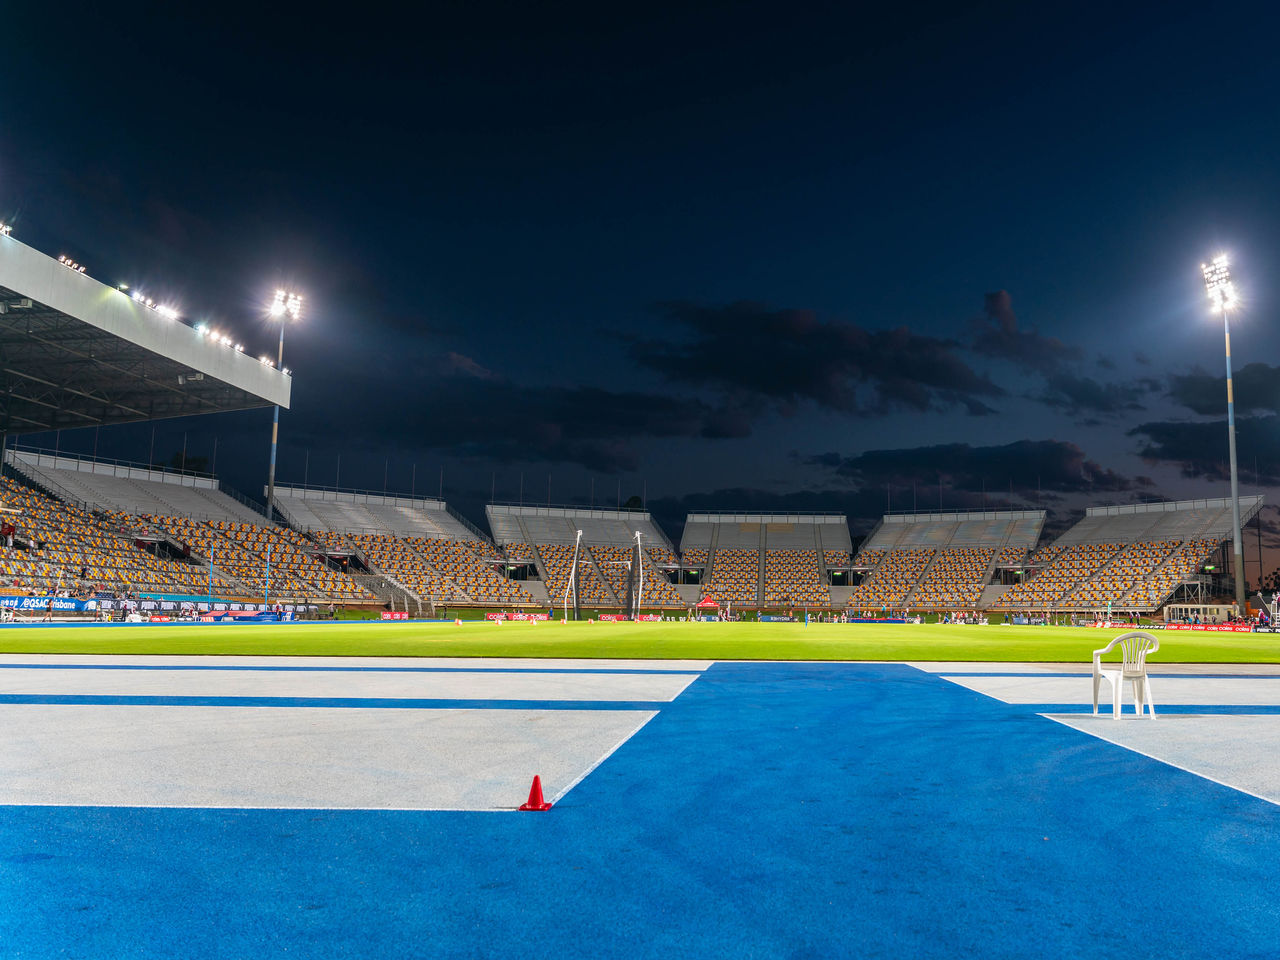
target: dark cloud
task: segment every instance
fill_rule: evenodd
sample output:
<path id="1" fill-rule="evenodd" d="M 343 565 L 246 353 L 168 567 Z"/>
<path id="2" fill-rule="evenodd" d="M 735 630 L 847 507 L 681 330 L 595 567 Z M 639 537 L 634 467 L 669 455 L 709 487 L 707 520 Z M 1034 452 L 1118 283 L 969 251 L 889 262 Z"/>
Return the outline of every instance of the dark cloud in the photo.
<path id="1" fill-rule="evenodd" d="M 1048 375 L 1060 370 L 1063 365 L 1080 360 L 1080 349 L 1065 344 L 1059 339 L 1042 335 L 1035 329 L 1021 330 L 1007 291 L 1002 290 L 985 295 L 984 317 L 974 320 L 970 348 L 985 357 L 1010 361 L 1020 366 Z"/>
<path id="2" fill-rule="evenodd" d="M 1149 461 L 1170 463 L 1177 466 L 1184 477 L 1223 481 L 1229 480 L 1229 452 L 1225 420 L 1188 422 L 1173 421 L 1144 423 L 1130 431 L 1128 435 L 1145 438 L 1138 455 Z M 1280 483 L 1280 416 L 1244 416 L 1236 419 L 1238 461 L 1243 480 L 1253 481 L 1255 461 L 1261 482 L 1268 484 Z"/>
<path id="3" fill-rule="evenodd" d="M 662 306 L 663 317 L 689 336 L 676 340 L 637 340 L 630 345 L 633 358 L 673 381 L 720 390 L 737 401 L 766 402 L 789 414 L 804 400 L 832 410 L 881 414 L 893 409 L 925 411 L 959 407 L 974 416 L 994 413 L 987 401 L 1005 393 L 985 375 L 975 371 L 958 355 L 956 342 L 915 333 L 904 327 L 888 330 L 869 330 L 851 323 L 820 319 L 811 311 L 773 308 L 745 301 L 715 308 L 680 301 Z"/>
<path id="4" fill-rule="evenodd" d="M 1061 409 L 1074 416 L 1107 416 L 1146 409 L 1138 401 L 1147 391 L 1143 383 L 1105 383 L 1086 376 L 1080 376 L 1064 371 L 1059 371 L 1045 376 L 1045 390 L 1034 398 L 1048 406 Z"/>
<path id="5" fill-rule="evenodd" d="M 1233 373 L 1233 389 L 1237 414 L 1267 412 L 1280 414 L 1280 368 L 1257 362 L 1248 364 Z M 1226 412 L 1226 395 L 1225 372 L 1214 375 L 1198 368 L 1188 374 L 1171 376 L 1168 394 L 1174 401 L 1198 414 L 1223 416 Z"/>
<path id="6" fill-rule="evenodd" d="M 801 459 L 805 463 L 830 469 L 853 484 L 883 489 L 885 484 L 940 483 L 945 490 L 974 492 L 984 490 L 997 492 L 1011 488 L 1023 497 L 1034 496 L 1037 490 L 1064 493 L 1123 492 L 1152 486 L 1147 477 L 1127 478 L 1089 459 L 1076 444 L 1053 440 L 1022 440 L 999 446 L 974 447 L 962 442 L 925 447 L 869 451 L 850 458 L 828 452 Z"/>
<path id="7" fill-rule="evenodd" d="M 601 473 L 636 469 L 640 462 L 634 444 L 641 440 L 697 437 L 710 439 L 743 437 L 750 433 L 750 419 L 737 410 L 715 406 L 700 400 L 673 395 L 577 386 L 530 386 L 501 379 L 467 356 L 447 354 L 432 375 L 409 383 L 386 382 L 380 391 L 320 424 L 298 423 L 291 441 L 301 447 L 337 432 L 350 445 L 393 448 L 402 445 L 435 450 L 459 457 L 481 457 L 501 462 L 534 461 L 576 463 Z"/>
<path id="8" fill-rule="evenodd" d="M 472 358 L 455 352 L 451 351 L 445 354 L 446 361 L 452 370 L 478 378 L 488 380 L 497 379 L 496 375 L 490 370 L 482 366 Z"/>

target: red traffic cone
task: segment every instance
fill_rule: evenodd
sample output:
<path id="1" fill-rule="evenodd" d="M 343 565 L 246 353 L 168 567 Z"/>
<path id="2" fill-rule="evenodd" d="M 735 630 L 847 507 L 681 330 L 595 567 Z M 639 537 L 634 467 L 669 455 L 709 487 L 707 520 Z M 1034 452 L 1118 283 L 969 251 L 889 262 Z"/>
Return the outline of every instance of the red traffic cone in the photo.
<path id="1" fill-rule="evenodd" d="M 535 774 L 527 802 L 518 808 L 521 811 L 546 811 L 552 809 L 552 804 L 544 801 L 540 776 Z"/>

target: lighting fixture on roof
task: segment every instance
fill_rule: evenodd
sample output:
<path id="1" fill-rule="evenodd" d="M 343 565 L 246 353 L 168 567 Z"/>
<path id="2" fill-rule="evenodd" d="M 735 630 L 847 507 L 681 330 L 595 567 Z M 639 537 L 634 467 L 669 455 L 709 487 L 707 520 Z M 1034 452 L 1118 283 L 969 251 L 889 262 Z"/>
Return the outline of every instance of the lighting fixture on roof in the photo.
<path id="1" fill-rule="evenodd" d="M 12 229 L 12 225 L 6 223 L 0 222 L 0 236 L 10 236 Z"/>
<path id="2" fill-rule="evenodd" d="M 156 312 L 168 319 L 177 319 L 179 315 L 178 310 L 166 305 L 158 305 L 154 308 Z"/>
<path id="3" fill-rule="evenodd" d="M 1211 309 L 1214 313 L 1232 309 L 1238 305 L 1239 299 L 1235 291 L 1229 269 L 1229 259 L 1225 253 L 1214 258 L 1210 263 L 1201 265 L 1208 297 L 1211 303 Z"/>
<path id="4" fill-rule="evenodd" d="M 85 266 L 76 262 L 71 258 L 61 254 L 58 259 L 59 263 L 60 263 L 76 272 L 81 273 L 85 273 Z"/>

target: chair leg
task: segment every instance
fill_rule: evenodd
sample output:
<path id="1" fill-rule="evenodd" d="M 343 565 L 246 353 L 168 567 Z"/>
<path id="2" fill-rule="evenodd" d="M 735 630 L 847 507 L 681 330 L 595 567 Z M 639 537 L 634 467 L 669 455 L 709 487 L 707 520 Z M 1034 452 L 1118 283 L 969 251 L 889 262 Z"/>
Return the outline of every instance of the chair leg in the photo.
<path id="1" fill-rule="evenodd" d="M 1095 673 L 1092 680 L 1093 692 L 1093 715 L 1098 715 L 1099 687 L 1101 678 L 1099 674 Z"/>
<path id="2" fill-rule="evenodd" d="M 1117 720 L 1121 718 L 1121 704 L 1122 698 L 1123 680 L 1119 680 L 1112 683 L 1113 699 L 1113 718 Z"/>
<path id="3" fill-rule="evenodd" d="M 1148 677 L 1144 677 L 1143 683 L 1144 685 L 1144 699 L 1147 705 L 1149 716 L 1151 719 L 1155 719 L 1156 715 L 1154 703 L 1151 693 L 1150 686 L 1150 681 Z"/>

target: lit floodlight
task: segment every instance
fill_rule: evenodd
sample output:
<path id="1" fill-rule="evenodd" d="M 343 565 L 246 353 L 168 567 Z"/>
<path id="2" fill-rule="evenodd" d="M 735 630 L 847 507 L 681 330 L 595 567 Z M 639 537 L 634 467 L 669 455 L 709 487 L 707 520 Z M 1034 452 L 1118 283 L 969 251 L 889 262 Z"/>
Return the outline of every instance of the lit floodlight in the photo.
<path id="1" fill-rule="evenodd" d="M 280 289 L 277 289 L 268 310 L 270 316 L 277 317 L 287 316 L 291 319 L 296 321 L 300 319 L 303 299 L 300 295 Z"/>
<path id="2" fill-rule="evenodd" d="M 6 223 L 0 222 L 0 236 L 10 236 L 12 229 L 12 225 Z"/>
<path id="3" fill-rule="evenodd" d="M 1213 312 L 1230 311 L 1238 305 L 1239 299 L 1230 276 L 1228 256 L 1224 254 L 1214 258 L 1209 264 L 1201 264 L 1207 293 Z"/>
<path id="4" fill-rule="evenodd" d="M 167 319 L 178 319 L 179 313 L 176 309 L 162 304 L 155 307 L 155 311 Z"/>

